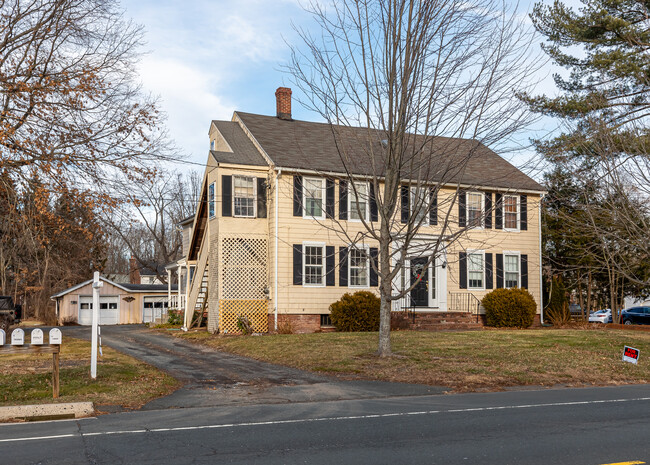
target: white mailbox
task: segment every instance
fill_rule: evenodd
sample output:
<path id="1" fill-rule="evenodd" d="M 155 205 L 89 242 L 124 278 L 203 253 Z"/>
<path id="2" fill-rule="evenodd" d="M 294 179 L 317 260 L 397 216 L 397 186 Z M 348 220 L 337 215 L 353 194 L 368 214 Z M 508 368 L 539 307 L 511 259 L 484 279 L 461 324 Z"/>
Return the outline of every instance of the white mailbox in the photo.
<path id="1" fill-rule="evenodd" d="M 11 339 L 11 345 L 24 345 L 24 330 L 20 328 L 19 328 L 12 330 Z"/>
<path id="2" fill-rule="evenodd" d="M 39 328 L 38 328 L 31 331 L 31 344 L 34 345 L 42 345 L 43 343 L 43 331 Z"/>
<path id="3" fill-rule="evenodd" d="M 61 331 L 57 328 L 52 328 L 49 332 L 49 344 L 55 344 L 60 345 L 62 342 L 62 335 Z"/>
<path id="4" fill-rule="evenodd" d="M 4 330 L 0 329 L 0 346 L 2 346 L 6 344 L 6 334 Z"/>

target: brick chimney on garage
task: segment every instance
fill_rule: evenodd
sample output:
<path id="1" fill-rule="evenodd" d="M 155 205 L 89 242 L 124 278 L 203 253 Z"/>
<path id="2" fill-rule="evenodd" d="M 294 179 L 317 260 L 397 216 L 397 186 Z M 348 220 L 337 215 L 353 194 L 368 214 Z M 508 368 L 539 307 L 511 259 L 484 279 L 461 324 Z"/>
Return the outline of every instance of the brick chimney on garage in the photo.
<path id="1" fill-rule="evenodd" d="M 292 120 L 291 111 L 291 98 L 292 92 L 290 88 L 284 87 L 280 87 L 275 91 L 276 100 L 277 118 L 285 120 Z"/>
<path id="2" fill-rule="evenodd" d="M 136 260 L 133 254 L 130 258 L 130 263 L 129 280 L 130 284 L 141 284 L 141 279 L 138 265 Z"/>

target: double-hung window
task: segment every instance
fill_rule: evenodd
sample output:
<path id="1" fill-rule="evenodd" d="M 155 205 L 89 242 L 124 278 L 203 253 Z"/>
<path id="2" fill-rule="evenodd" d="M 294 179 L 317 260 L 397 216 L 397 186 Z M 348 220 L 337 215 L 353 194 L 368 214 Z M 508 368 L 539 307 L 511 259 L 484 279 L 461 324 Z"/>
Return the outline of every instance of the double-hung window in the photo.
<path id="1" fill-rule="evenodd" d="M 348 254 L 349 260 L 349 264 L 348 268 L 349 272 L 349 287 L 369 287 L 369 255 L 367 249 L 359 249 L 351 247 Z"/>
<path id="2" fill-rule="evenodd" d="M 519 287 L 520 279 L 520 256 L 517 254 L 508 254 L 504 253 L 504 288 L 512 288 Z"/>
<path id="3" fill-rule="evenodd" d="M 518 203 L 519 201 L 517 196 L 507 195 L 503 197 L 503 207 L 504 229 L 515 230 L 519 230 L 519 208 Z"/>
<path id="4" fill-rule="evenodd" d="M 484 289 L 484 279 L 485 265 L 483 252 L 473 252 L 467 254 L 468 276 L 468 289 Z"/>
<path id="5" fill-rule="evenodd" d="M 325 271 L 324 273 L 325 259 L 324 255 L 325 249 L 325 245 L 305 244 L 303 247 L 303 284 L 310 286 L 325 286 Z"/>
<path id="6" fill-rule="evenodd" d="M 368 220 L 369 200 L 369 187 L 368 183 L 363 182 L 361 183 L 354 183 L 354 186 L 350 190 L 348 197 L 349 201 L 350 220 Z"/>
<path id="7" fill-rule="evenodd" d="M 475 192 L 467 193 L 466 201 L 467 223 L 468 227 L 483 227 L 483 210 L 484 194 Z"/>
<path id="8" fill-rule="evenodd" d="M 305 177 L 304 180 L 303 197 L 304 213 L 304 217 L 311 217 L 320 219 L 324 218 L 324 208 L 323 210 L 325 193 L 325 179 L 319 178 L 311 178 Z"/>
<path id="9" fill-rule="evenodd" d="M 255 191 L 255 178 L 251 177 L 238 176 L 234 176 L 233 196 L 234 212 L 234 216 L 239 217 L 255 217 L 255 206 L 256 202 Z"/>
<path id="10" fill-rule="evenodd" d="M 216 209 L 215 208 L 215 183 L 211 183 L 208 188 L 208 208 L 209 218 L 214 218 L 215 216 Z"/>
<path id="11" fill-rule="evenodd" d="M 427 217 L 429 213 L 429 189 L 423 186 L 418 187 L 411 187 L 410 192 L 410 213 L 415 225 L 424 225 L 428 224 Z"/>

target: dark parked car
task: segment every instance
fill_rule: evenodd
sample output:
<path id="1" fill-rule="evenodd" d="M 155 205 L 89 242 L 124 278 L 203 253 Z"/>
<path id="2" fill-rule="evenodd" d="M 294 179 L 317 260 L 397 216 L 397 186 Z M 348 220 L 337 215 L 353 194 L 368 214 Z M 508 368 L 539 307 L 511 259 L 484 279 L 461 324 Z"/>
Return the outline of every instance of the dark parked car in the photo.
<path id="1" fill-rule="evenodd" d="M 582 309 L 580 305 L 578 304 L 570 304 L 569 307 L 570 313 L 572 317 L 582 316 Z"/>
<path id="2" fill-rule="evenodd" d="M 650 306 L 639 306 L 637 307 L 632 307 L 621 311 L 621 323 L 626 325 L 635 324 L 650 324 Z"/>

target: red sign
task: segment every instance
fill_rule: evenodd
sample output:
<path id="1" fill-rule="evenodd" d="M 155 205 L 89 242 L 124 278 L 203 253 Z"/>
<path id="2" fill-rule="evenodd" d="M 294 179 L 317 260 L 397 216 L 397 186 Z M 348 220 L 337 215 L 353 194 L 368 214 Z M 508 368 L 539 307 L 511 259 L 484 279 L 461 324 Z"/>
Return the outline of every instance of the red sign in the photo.
<path id="1" fill-rule="evenodd" d="M 625 346 L 624 348 L 623 361 L 625 361 L 636 364 L 638 363 L 638 360 L 640 351 L 637 349 L 631 347 Z"/>

